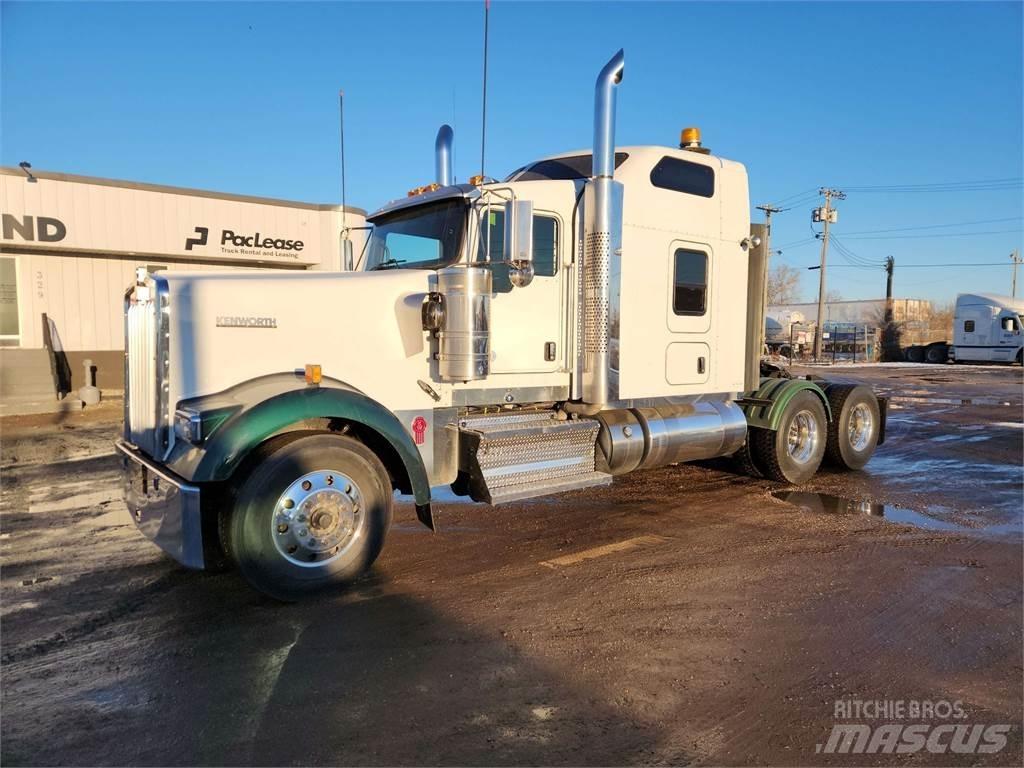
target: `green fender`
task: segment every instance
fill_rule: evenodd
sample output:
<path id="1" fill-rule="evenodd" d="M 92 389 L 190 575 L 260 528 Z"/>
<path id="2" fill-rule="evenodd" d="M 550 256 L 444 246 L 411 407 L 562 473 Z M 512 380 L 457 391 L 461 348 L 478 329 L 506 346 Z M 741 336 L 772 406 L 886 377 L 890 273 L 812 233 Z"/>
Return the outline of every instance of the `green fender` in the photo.
<path id="1" fill-rule="evenodd" d="M 287 390 L 244 406 L 217 426 L 203 446 L 203 453 L 192 476 L 193 482 L 222 481 L 228 479 L 250 451 L 271 436 L 308 419 L 338 419 L 362 425 L 385 439 L 400 459 L 407 475 L 417 507 L 430 505 L 430 489 L 426 470 L 412 438 L 395 415 L 384 406 L 354 389 L 327 386 L 315 388 L 311 386 Z"/>
<path id="2" fill-rule="evenodd" d="M 746 396 L 740 402 L 749 426 L 773 430 L 777 430 L 783 411 L 794 396 L 803 391 L 811 391 L 819 397 L 824 407 L 828 421 L 832 420 L 831 408 L 825 392 L 815 382 L 804 379 L 762 378 L 759 389 L 754 393 Z"/>

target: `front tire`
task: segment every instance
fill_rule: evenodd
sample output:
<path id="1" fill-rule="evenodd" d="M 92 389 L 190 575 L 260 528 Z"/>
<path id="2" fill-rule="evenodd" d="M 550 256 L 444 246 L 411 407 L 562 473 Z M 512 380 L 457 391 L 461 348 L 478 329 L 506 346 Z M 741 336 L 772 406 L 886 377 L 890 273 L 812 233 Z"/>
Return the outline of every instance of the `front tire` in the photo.
<path id="1" fill-rule="evenodd" d="M 323 588 L 350 582 L 368 569 L 380 553 L 392 518 L 392 492 L 388 474 L 380 461 L 364 444 L 347 437 L 329 434 L 317 434 L 282 445 L 263 457 L 250 471 L 237 489 L 234 506 L 222 530 L 224 546 L 246 580 L 256 589 L 276 599 L 290 601 Z"/>
<path id="2" fill-rule="evenodd" d="M 777 481 L 798 485 L 810 479 L 818 469 L 824 455 L 827 436 L 827 421 L 825 409 L 819 397 L 811 391 L 805 390 L 795 395 L 785 407 L 777 430 L 757 429 L 751 431 L 752 447 L 757 466 L 765 476 Z"/>
<path id="3" fill-rule="evenodd" d="M 870 459 L 876 449 L 881 423 L 880 410 L 877 398 L 872 390 L 864 385 L 834 385 L 828 388 L 827 394 L 834 421 L 829 425 L 826 454 L 831 463 L 842 468 L 853 470 L 861 469 Z"/>

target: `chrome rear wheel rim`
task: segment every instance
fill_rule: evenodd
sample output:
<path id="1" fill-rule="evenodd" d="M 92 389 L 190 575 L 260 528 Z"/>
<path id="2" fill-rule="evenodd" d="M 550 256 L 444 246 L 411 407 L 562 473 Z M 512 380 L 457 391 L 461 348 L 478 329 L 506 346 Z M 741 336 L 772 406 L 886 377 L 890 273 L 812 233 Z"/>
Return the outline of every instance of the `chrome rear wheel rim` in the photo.
<path id="1" fill-rule="evenodd" d="M 280 555 L 291 564 L 302 567 L 321 567 L 343 556 L 364 535 L 366 516 L 363 506 L 363 495 L 356 483 L 347 475 L 337 470 L 318 470 L 303 475 L 290 484 L 277 500 L 271 519 L 271 536 Z"/>
<path id="2" fill-rule="evenodd" d="M 809 462 L 815 453 L 820 440 L 818 421 L 810 410 L 803 410 L 798 412 L 790 423 L 786 438 L 786 448 L 788 456 L 798 464 L 805 464 Z"/>
<path id="3" fill-rule="evenodd" d="M 874 425 L 873 415 L 867 404 L 859 402 L 851 411 L 848 422 L 848 438 L 850 446 L 856 451 L 860 452 L 867 448 L 873 435 Z"/>

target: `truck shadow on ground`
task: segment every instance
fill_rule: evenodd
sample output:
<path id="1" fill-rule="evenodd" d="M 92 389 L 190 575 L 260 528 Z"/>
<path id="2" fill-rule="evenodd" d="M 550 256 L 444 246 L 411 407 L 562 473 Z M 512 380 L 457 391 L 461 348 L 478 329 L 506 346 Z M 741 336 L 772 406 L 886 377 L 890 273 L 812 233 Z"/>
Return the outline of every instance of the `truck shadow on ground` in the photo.
<path id="1" fill-rule="evenodd" d="M 270 765 L 531 764 L 603 765 L 651 762 L 661 732 L 582 683 L 573 663 L 557 669 L 528 657 L 504 637 L 500 627 L 473 627 L 435 609 L 427 599 L 403 594 L 377 571 L 345 592 L 327 593 L 297 605 L 282 605 L 251 594 L 234 573 L 206 577 L 181 571 L 160 577 L 131 602 L 115 622 L 101 622 L 95 633 L 72 633 L 68 641 L 10 656 L 5 662 L 4 764 Z M 66 678 L 54 672 L 67 665 L 69 655 L 93 659 L 104 652 L 105 661 L 85 666 Z M 61 585 L 51 590 L 54 601 L 68 600 Z M 43 723 L 63 722 L 56 733 Z M 112 636 L 116 637 L 117 653 L 110 655 Z M 679 753 L 670 762 L 690 762 Z"/>

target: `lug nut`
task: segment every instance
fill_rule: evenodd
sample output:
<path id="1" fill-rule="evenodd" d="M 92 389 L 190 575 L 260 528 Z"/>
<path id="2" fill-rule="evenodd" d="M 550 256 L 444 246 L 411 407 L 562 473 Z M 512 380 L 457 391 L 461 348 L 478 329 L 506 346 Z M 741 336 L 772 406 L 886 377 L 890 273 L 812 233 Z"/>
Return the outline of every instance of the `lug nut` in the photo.
<path id="1" fill-rule="evenodd" d="M 290 554 L 294 554 L 297 550 L 297 546 L 293 545 L 292 545 L 287 548 L 288 553 Z"/>
<path id="2" fill-rule="evenodd" d="M 287 532 L 288 530 L 288 525 L 284 523 L 282 523 L 277 526 L 277 529 L 278 533 L 283 534 Z"/>
<path id="3" fill-rule="evenodd" d="M 294 506 L 294 501 L 291 499 L 285 499 L 283 503 L 283 507 L 286 509 L 292 509 Z"/>
<path id="4" fill-rule="evenodd" d="M 311 489 L 312 485 L 310 481 L 306 480 L 302 482 L 302 486 L 301 486 L 304 491 L 308 491 Z"/>
<path id="5" fill-rule="evenodd" d="M 306 537 L 308 534 L 308 530 L 305 528 L 301 528 L 297 534 L 301 537 Z"/>

